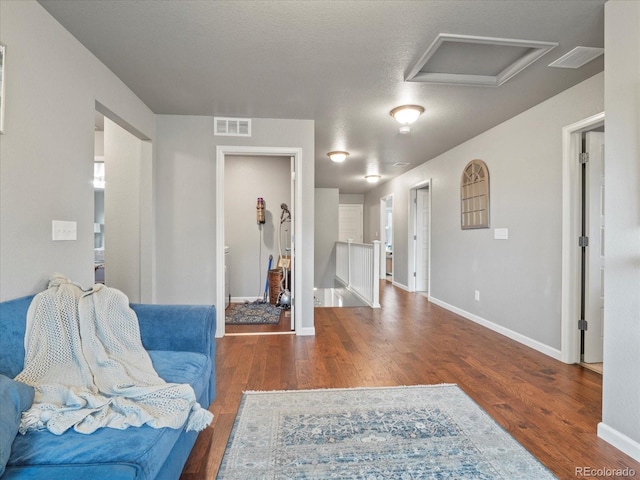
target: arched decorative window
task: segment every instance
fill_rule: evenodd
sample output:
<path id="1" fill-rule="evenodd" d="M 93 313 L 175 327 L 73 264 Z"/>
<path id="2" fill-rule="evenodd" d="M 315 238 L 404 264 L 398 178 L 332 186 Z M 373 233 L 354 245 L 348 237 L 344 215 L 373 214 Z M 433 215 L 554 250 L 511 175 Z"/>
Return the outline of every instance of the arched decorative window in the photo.
<path id="1" fill-rule="evenodd" d="M 461 229 L 489 228 L 489 173 L 486 164 L 481 160 L 476 159 L 469 162 L 464 169 L 461 179 Z"/>

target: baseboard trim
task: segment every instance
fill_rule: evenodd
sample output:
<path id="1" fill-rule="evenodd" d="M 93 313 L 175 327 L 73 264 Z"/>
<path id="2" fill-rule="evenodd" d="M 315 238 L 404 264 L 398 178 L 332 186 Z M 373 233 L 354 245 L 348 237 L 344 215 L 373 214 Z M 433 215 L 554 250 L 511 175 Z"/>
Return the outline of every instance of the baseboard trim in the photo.
<path id="1" fill-rule="evenodd" d="M 490 321 L 447 303 L 429 295 L 429 301 L 437 305 L 489 329 L 505 336 L 557 360 L 561 360 L 561 354 L 560 350 L 548 346 L 538 341 Z"/>
<path id="2" fill-rule="evenodd" d="M 405 285 L 399 283 L 394 280 L 393 282 L 392 280 L 392 285 L 406 291 L 411 293 L 411 291 L 409 287 Z"/>
<path id="3" fill-rule="evenodd" d="M 304 327 L 295 332 L 297 336 L 315 336 L 315 327 Z"/>
<path id="4" fill-rule="evenodd" d="M 252 297 L 231 297 L 231 303 L 251 303 L 258 300 L 262 301 L 262 297 L 250 296 Z"/>
<path id="5" fill-rule="evenodd" d="M 604 423 L 605 422 L 600 422 L 597 427 L 597 436 L 631 457 L 640 463 L 640 443 L 632 439 L 627 436 Z"/>

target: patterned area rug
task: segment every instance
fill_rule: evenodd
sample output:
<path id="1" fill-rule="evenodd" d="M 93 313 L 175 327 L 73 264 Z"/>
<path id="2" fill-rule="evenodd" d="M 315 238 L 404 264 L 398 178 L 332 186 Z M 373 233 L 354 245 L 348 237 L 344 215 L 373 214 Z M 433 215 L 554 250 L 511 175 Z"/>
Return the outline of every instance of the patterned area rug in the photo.
<path id="1" fill-rule="evenodd" d="M 225 313 L 225 324 L 279 324 L 281 308 L 269 303 L 236 303 L 230 304 L 229 308 Z"/>
<path id="2" fill-rule="evenodd" d="M 500 479 L 538 480 L 555 478 L 548 470 L 505 431 L 461 390 L 455 385 L 270 392 L 248 392 L 244 394 L 218 474 L 219 479 L 293 478 L 302 479 Z"/>

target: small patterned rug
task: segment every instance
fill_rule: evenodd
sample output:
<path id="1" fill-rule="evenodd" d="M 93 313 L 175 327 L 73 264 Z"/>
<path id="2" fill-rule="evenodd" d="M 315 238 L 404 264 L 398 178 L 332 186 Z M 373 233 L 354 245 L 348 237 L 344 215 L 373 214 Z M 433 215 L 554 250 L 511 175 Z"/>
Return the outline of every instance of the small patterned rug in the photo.
<path id="1" fill-rule="evenodd" d="M 279 323 L 281 308 L 269 303 L 232 303 L 225 313 L 225 324 L 275 324 Z"/>
<path id="2" fill-rule="evenodd" d="M 290 478 L 303 479 L 475 479 L 538 480 L 555 478 L 542 464 L 518 443 L 456 385 L 429 386 L 244 393 L 218 475 L 218 479 Z"/>

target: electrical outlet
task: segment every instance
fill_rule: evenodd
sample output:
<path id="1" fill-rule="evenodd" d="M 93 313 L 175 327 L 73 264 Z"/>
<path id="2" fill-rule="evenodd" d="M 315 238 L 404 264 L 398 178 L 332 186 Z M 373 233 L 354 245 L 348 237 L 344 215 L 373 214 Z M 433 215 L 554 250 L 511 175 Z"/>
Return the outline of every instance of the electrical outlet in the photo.
<path id="1" fill-rule="evenodd" d="M 480 301 L 480 292 L 477 290 L 475 290 L 474 297 L 476 301 Z"/>

